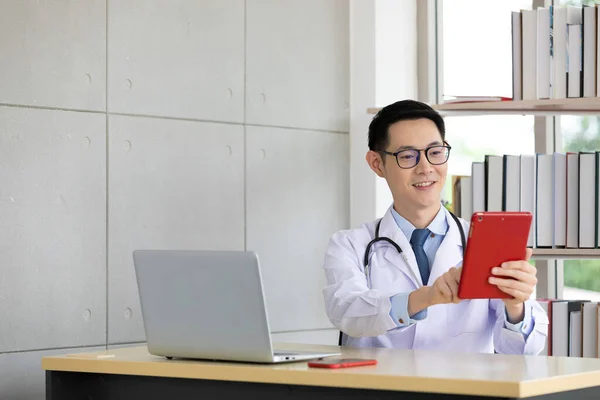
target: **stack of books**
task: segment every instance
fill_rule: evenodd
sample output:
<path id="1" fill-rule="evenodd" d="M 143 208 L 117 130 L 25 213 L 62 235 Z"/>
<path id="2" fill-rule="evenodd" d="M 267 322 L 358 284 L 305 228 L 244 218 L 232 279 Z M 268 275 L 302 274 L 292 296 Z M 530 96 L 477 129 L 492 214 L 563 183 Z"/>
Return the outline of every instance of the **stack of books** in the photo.
<path id="1" fill-rule="evenodd" d="M 470 176 L 454 176 L 453 181 L 453 193 L 452 210 L 459 216 L 469 221 L 473 212 L 488 211 L 528 211 L 534 215 L 528 243 L 529 248 L 556 248 L 587 249 L 600 248 L 600 152 L 581 152 L 528 155 L 486 155 L 484 162 L 472 162 Z"/>
<path id="2" fill-rule="evenodd" d="M 600 5 L 594 6 L 556 6 L 512 12 L 512 20 L 513 100 L 555 99 L 585 97 L 596 97 L 600 92 L 600 56 L 598 49 L 600 31 L 597 28 Z"/>
<path id="3" fill-rule="evenodd" d="M 537 299 L 541 306 L 546 310 L 549 320 L 547 344 L 540 355 L 559 356 L 600 358 L 599 350 L 600 306 L 597 302 L 582 300 Z"/>

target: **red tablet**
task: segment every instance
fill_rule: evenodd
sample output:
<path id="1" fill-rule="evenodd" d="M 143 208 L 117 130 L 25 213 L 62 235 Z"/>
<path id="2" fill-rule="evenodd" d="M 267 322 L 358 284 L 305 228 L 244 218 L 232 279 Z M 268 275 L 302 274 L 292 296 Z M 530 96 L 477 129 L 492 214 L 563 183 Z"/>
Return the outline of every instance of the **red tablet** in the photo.
<path id="1" fill-rule="evenodd" d="M 523 260 L 526 256 L 526 250 L 532 219 L 532 214 L 528 212 L 477 212 L 472 215 L 467 245 L 458 290 L 458 297 L 462 299 L 477 299 L 510 298 L 512 297 L 488 282 L 488 278 L 492 276 L 491 269 L 507 261 Z"/>

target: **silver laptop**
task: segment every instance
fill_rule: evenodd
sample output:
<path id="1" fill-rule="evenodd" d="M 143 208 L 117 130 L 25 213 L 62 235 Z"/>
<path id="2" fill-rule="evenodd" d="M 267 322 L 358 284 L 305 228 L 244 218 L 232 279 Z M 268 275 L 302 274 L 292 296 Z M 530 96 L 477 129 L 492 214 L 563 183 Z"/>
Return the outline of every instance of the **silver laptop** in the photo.
<path id="1" fill-rule="evenodd" d="M 306 360 L 341 354 L 337 353 L 309 353 L 294 351 L 273 351 L 265 303 L 258 258 L 254 252 L 234 251 L 182 251 L 160 250 L 135 250 L 133 256 L 148 349 L 151 354 L 168 357 L 272 363 Z"/>

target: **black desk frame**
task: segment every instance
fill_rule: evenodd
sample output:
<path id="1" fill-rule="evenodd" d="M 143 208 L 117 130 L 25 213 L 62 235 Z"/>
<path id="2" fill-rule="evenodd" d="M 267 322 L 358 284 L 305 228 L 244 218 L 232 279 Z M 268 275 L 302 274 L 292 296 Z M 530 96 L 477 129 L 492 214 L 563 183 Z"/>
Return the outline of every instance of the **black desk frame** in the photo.
<path id="1" fill-rule="evenodd" d="M 277 384 L 234 382 L 194 379 L 151 377 L 126 375 L 52 371 L 46 371 L 46 400 L 124 400 L 141 399 L 145 400 L 166 399 L 171 400 L 204 399 L 258 399 L 262 400 L 281 399 L 332 400 L 352 399 L 405 400 L 437 400 L 441 399 L 454 400 L 462 399 L 469 400 L 483 399 L 488 400 L 508 400 L 512 397 L 498 397 L 455 395 L 428 393 L 389 391 Z M 527 398 L 531 400 L 560 400 L 564 399 L 591 400 L 600 400 L 600 387 L 596 387 Z"/>

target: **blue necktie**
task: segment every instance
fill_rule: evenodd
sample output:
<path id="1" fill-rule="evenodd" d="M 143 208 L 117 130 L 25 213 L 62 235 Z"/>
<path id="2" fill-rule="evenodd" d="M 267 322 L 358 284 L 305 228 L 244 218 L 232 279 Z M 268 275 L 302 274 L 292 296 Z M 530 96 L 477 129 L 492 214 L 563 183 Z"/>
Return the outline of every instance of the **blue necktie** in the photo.
<path id="1" fill-rule="evenodd" d="M 414 229 L 410 242 L 414 252 L 420 272 L 423 284 L 423 285 L 427 285 L 430 273 L 429 262 L 426 254 L 423 248 L 423 245 L 430 233 L 429 229 Z"/>

